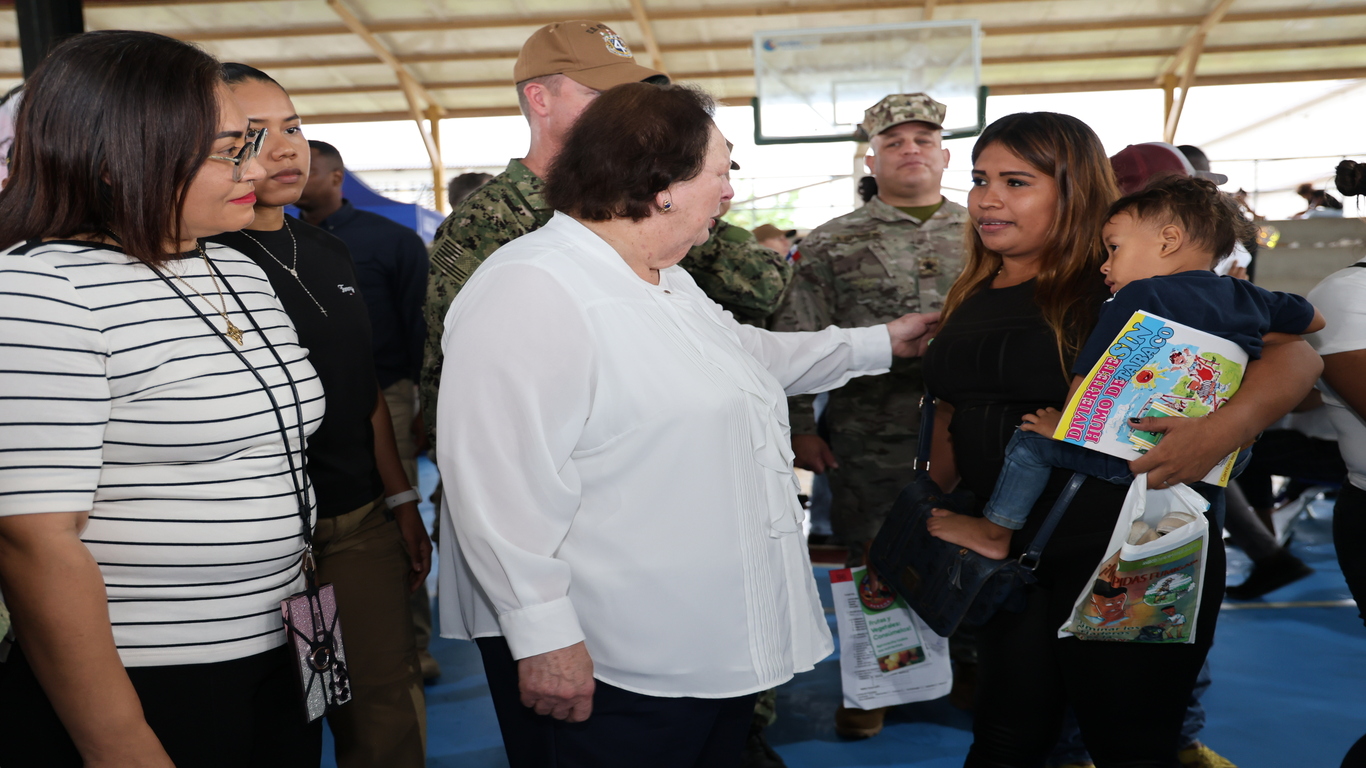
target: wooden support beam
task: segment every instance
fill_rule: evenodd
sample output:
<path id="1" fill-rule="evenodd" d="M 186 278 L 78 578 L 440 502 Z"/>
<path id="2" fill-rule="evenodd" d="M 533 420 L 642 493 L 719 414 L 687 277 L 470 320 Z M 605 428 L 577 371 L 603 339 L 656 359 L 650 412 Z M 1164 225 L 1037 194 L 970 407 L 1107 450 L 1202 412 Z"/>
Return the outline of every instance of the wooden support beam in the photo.
<path id="1" fill-rule="evenodd" d="M 1193 82 L 1192 87 L 1219 85 L 1251 84 L 1359 79 L 1366 78 L 1366 66 L 1358 66 L 1311 70 L 1288 70 L 1197 76 Z M 1152 78 L 1145 77 L 1128 79 L 1018 82 L 987 82 L 993 95 L 1020 95 L 1044 93 L 1062 93 L 1123 90 L 1141 90 L 1153 88 Z"/>
<path id="2" fill-rule="evenodd" d="M 922 11 L 922 21 L 931 21 L 937 4 L 937 0 L 924 0 L 924 5 Z"/>
<path id="3" fill-rule="evenodd" d="M 1161 85 L 1165 77 L 1175 74 L 1182 64 L 1193 56 L 1198 57 L 1199 53 L 1194 53 L 1197 40 L 1201 49 L 1209 34 L 1218 23 L 1223 20 L 1234 0 L 1219 0 L 1216 4 L 1202 20 L 1183 45 L 1165 66 L 1156 80 L 1156 84 Z"/>
<path id="4" fill-rule="evenodd" d="M 1174 143 L 1177 127 L 1191 88 L 1195 81 L 1195 73 L 1205 40 L 1205 34 L 1199 32 L 1195 37 L 1192 45 L 1186 55 L 1185 72 L 1181 81 L 1181 93 L 1179 98 L 1175 103 L 1167 116 L 1164 128 L 1164 141 L 1168 143 Z"/>
<path id="5" fill-rule="evenodd" d="M 684 9 L 658 9 L 652 12 L 652 21 L 746 18 L 807 14 L 822 14 L 898 10 L 923 10 L 925 3 L 915 0 L 846 0 L 842 2 L 799 3 L 752 6 L 713 6 Z M 631 21 L 630 12 L 595 10 L 521 16 L 455 16 L 444 19 L 422 18 L 370 23 L 369 30 L 376 34 L 399 32 L 425 32 L 490 28 L 534 28 L 578 14 L 605 22 Z M 1208 15 L 1145 16 L 1022 24 L 983 25 L 983 33 L 992 37 L 1188 26 L 1199 26 Z M 199 42 L 222 40 L 330 35 L 345 35 L 350 31 L 343 25 L 280 26 L 228 29 L 169 31 L 163 33 L 184 40 Z M 1366 2 L 1350 5 L 1308 8 L 1299 6 L 1226 14 L 1221 23 L 1234 23 L 1342 18 L 1366 15 Z M 977 0 L 976 4 L 1019 2 L 1024 0 Z M 959 3 L 937 0 L 937 7 Z"/>
<path id="6" fill-rule="evenodd" d="M 1172 49 L 1163 48 L 1126 49 L 992 56 L 984 56 L 981 64 L 985 67 L 1025 64 L 1169 57 Z M 1323 40 L 1281 40 L 1205 47 L 1203 56 L 1353 47 L 1366 47 L 1366 36 Z M 328 68 L 376 65 L 375 56 L 353 56 L 252 60 L 246 62 L 269 73 L 284 69 Z M 403 64 L 445 63 L 471 61 L 515 60 L 519 50 L 428 52 L 394 55 Z M 732 50 L 748 50 L 752 44 L 752 39 L 739 40 L 661 44 L 660 49 L 663 54 L 690 52 L 718 52 Z M 23 76 L 19 70 L 0 71 L 0 80 L 17 80 Z M 0 48 L 18 46 L 14 41 L 0 41 Z M 510 77 L 499 83 L 511 85 Z M 426 84 L 429 89 L 434 89 L 434 84 Z"/>
<path id="7" fill-rule="evenodd" d="M 1251 84 L 1329 80 L 1366 79 L 1366 66 L 1314 70 L 1296 70 L 1197 76 L 1192 87 L 1215 85 Z M 1154 87 L 1150 77 L 1132 79 L 988 83 L 993 95 L 1015 95 L 1149 89 Z M 410 119 L 410 113 L 403 111 L 334 113 L 309 113 L 306 102 L 302 105 L 306 124 L 315 124 L 376 121 L 392 121 Z M 521 114 L 516 106 L 457 108 L 447 110 L 446 118 L 497 116 L 512 116 Z M 719 104 L 725 106 L 749 106 L 753 95 L 725 97 L 717 100 Z"/>
<path id="8" fill-rule="evenodd" d="M 1164 127 L 1170 118 L 1174 102 L 1175 90 L 1179 80 L 1175 75 L 1166 75 L 1162 81 L 1162 87 L 1164 96 L 1163 111 L 1163 116 L 1162 120 Z"/>
<path id="9" fill-rule="evenodd" d="M 640 30 L 645 43 L 645 47 L 651 58 L 654 69 L 667 74 L 661 50 L 655 36 L 650 18 L 645 9 L 642 0 L 629 0 L 631 8 L 633 19 Z"/>
<path id="10" fill-rule="evenodd" d="M 85 0 L 85 6 L 89 8 L 117 8 L 147 6 L 225 4 L 255 2 L 261 2 L 261 0 Z M 1037 2 L 1037 0 L 937 0 L 938 4 L 958 6 L 987 5 L 1017 2 Z M 0 0 L 0 9 L 12 6 L 15 0 Z M 929 0 L 932 4 L 936 0 Z M 591 12 L 587 15 L 592 16 Z"/>
<path id="11" fill-rule="evenodd" d="M 433 174 L 434 206 L 435 210 L 441 213 L 447 213 L 446 186 L 444 164 L 433 165 Z M 441 157 L 440 140 L 440 121 L 445 111 L 438 106 L 434 105 L 427 108 L 426 115 L 428 122 L 428 131 L 435 146 L 437 157 Z"/>
<path id="12" fill-rule="evenodd" d="M 405 93 L 439 109 L 440 105 L 425 89 L 402 62 L 388 49 L 354 13 L 344 0 L 324 0 L 341 19 L 350 32 L 360 37 L 381 61 L 390 66 L 397 77 Z"/>
<path id="13" fill-rule="evenodd" d="M 383 112 L 319 113 L 303 115 L 307 124 L 322 124 L 360 122 L 391 122 L 411 119 L 410 113 L 405 111 L 387 111 Z M 521 114 L 517 106 L 458 109 L 448 109 L 445 115 L 447 119 L 454 118 L 501 116 L 517 116 Z M 722 106 L 751 106 L 753 96 L 744 97 L 726 97 L 715 100 Z"/>
<path id="14" fill-rule="evenodd" d="M 375 93 L 398 90 L 399 86 L 393 83 L 374 83 L 357 85 L 290 88 L 291 96 L 302 96 L 346 95 L 360 93 Z M 435 82 L 429 82 L 424 85 L 430 91 L 461 90 L 471 89 L 504 88 L 513 91 L 509 78 L 495 80 L 478 80 Z M 752 77 L 754 72 L 750 67 L 745 69 L 675 73 L 672 78 L 678 82 L 716 79 Z"/>
<path id="15" fill-rule="evenodd" d="M 389 65 L 394 72 L 406 99 L 410 114 L 416 125 L 428 154 L 435 180 L 437 210 L 443 210 L 443 198 L 440 192 L 441 180 L 444 175 L 444 165 L 436 138 L 424 123 L 424 116 L 430 116 L 434 128 L 446 111 L 411 73 L 366 26 L 355 14 L 344 0 L 325 0 L 327 4 L 338 15 L 349 30 L 361 38 L 380 60 Z"/>
<path id="16" fill-rule="evenodd" d="M 982 66 L 1000 66 L 1025 64 L 1071 62 L 1094 60 L 1113 60 L 1139 58 L 1164 58 L 1172 55 L 1170 48 L 1146 48 L 1142 49 L 1111 49 L 1062 53 L 983 56 Z M 1323 40 L 1281 40 L 1213 46 L 1206 45 L 1203 56 L 1226 54 L 1253 53 L 1366 46 L 1366 37 L 1354 37 Z"/>

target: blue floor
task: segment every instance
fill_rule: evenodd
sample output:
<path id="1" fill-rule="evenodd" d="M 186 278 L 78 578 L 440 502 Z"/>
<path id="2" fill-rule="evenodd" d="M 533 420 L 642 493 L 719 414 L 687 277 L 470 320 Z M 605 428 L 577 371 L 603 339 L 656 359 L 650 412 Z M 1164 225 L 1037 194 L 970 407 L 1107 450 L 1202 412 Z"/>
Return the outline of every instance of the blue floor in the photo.
<path id="1" fill-rule="evenodd" d="M 1205 699 L 1209 720 L 1201 739 L 1242 768 L 1336 768 L 1349 747 L 1366 729 L 1366 632 L 1354 606 L 1340 604 L 1350 598 L 1335 558 L 1331 540 L 1331 501 L 1311 504 L 1313 514 L 1297 523 L 1290 549 L 1316 569 L 1315 575 L 1251 603 L 1225 603 L 1211 660 L 1214 682 Z M 865 766 L 947 768 L 960 766 L 971 740 L 971 717 L 941 700 L 892 709 L 882 735 L 854 743 L 839 739 L 833 732 L 833 713 L 841 698 L 837 654 L 779 689 L 779 720 L 769 731 L 769 739 L 791 768 L 853 768 Z M 507 766 L 476 648 L 468 642 L 435 639 L 431 650 L 444 668 L 440 678 L 428 688 L 429 767 L 493 768 Z M 1249 563 L 1238 550 L 1229 549 L 1229 582 L 1241 583 Z M 827 607 L 829 592 L 825 568 L 815 569 Z M 424 491 L 435 481 L 433 471 L 424 463 Z"/>

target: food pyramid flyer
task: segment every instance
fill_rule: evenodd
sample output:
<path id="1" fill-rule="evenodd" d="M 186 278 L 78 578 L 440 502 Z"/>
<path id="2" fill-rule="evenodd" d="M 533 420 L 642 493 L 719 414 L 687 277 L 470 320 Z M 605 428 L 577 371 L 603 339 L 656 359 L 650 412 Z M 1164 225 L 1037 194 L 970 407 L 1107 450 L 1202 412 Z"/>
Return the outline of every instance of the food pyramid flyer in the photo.
<path id="1" fill-rule="evenodd" d="M 1053 438 L 1126 459 L 1136 459 L 1161 441 L 1161 434 L 1131 429 L 1127 419 L 1149 416 L 1201 417 L 1224 405 L 1238 389 L 1249 357 L 1234 342 L 1140 311 L 1134 313 L 1107 351 L 1096 363 L 1065 409 Z M 1213 469 L 1204 481 L 1226 487 L 1236 454 L 1232 454 Z"/>

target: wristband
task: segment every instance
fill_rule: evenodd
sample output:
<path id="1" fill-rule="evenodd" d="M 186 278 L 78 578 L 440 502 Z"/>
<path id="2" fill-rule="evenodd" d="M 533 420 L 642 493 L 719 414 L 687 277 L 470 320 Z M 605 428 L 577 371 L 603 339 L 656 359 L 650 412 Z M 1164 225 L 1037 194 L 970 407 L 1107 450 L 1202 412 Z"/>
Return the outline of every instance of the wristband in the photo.
<path id="1" fill-rule="evenodd" d="M 410 489 L 385 498 L 385 502 L 387 507 L 392 510 L 405 503 L 419 501 L 420 497 L 419 493 L 414 489 Z"/>

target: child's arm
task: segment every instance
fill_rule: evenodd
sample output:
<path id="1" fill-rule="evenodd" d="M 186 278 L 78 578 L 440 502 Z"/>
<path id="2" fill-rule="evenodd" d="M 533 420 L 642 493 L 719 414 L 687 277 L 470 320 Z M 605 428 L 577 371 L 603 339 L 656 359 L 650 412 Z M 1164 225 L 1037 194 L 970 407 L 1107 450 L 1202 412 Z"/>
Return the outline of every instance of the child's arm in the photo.
<path id="1" fill-rule="evenodd" d="M 953 406 L 939 398 L 936 405 L 929 471 L 931 478 L 945 491 L 952 491 L 959 481 L 959 477 L 956 468 L 949 428 L 954 412 Z"/>
<path id="2" fill-rule="evenodd" d="M 1060 422 L 1061 412 L 1053 408 L 1039 409 L 1035 414 L 1026 414 L 1019 429 L 1040 434 L 1052 438 Z M 1070 403 L 1080 386 L 1084 378 L 1080 375 L 1074 375 L 1065 403 Z"/>
<path id="3" fill-rule="evenodd" d="M 1313 319 L 1303 332 L 1305 334 L 1317 332 L 1326 327 L 1326 320 L 1320 311 L 1315 307 Z"/>

